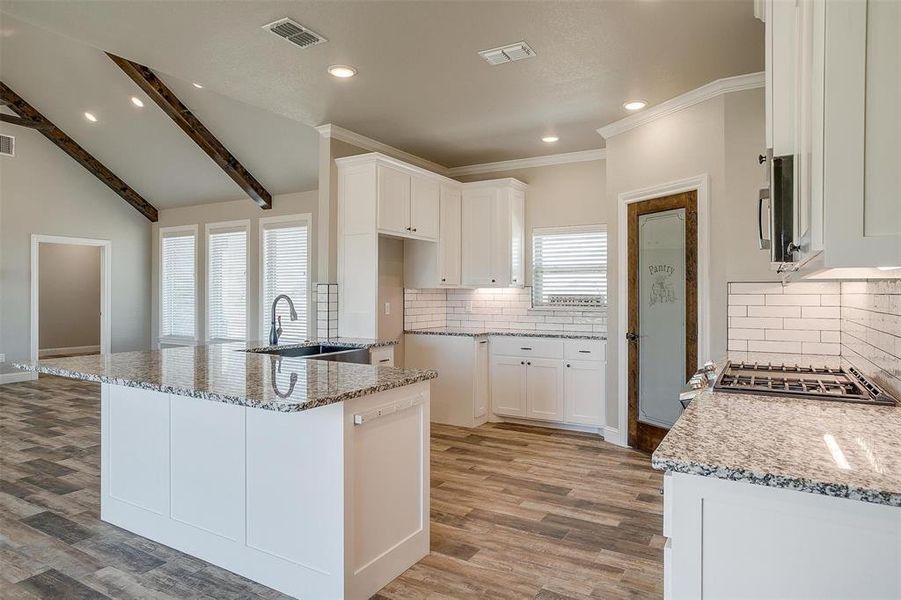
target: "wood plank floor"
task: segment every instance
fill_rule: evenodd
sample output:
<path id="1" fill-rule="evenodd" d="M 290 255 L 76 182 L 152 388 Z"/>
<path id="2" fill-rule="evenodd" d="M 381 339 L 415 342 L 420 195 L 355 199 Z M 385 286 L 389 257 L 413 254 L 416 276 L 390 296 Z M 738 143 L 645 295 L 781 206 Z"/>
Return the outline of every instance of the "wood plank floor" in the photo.
<path id="1" fill-rule="evenodd" d="M 662 475 L 650 469 L 648 456 L 609 445 L 594 436 L 507 424 L 467 429 L 434 425 L 432 433 L 432 553 L 383 589 L 377 599 L 582 599 L 657 598 L 662 597 Z M 224 570 L 108 524 L 99 520 L 99 385 L 42 376 L 38 381 L 0 386 L 0 597 L 7 599 L 61 598 L 70 599 L 279 599 L 285 596 Z"/>

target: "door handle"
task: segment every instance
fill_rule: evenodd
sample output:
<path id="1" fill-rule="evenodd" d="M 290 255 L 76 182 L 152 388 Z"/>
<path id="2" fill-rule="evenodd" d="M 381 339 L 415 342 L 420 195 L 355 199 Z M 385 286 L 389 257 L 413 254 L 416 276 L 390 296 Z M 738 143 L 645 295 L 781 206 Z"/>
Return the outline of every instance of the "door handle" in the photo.
<path id="1" fill-rule="evenodd" d="M 626 340 L 632 343 L 636 343 L 639 339 L 639 335 L 632 332 L 627 332 L 625 335 Z"/>
<path id="2" fill-rule="evenodd" d="M 771 239 L 764 238 L 763 227 L 763 207 L 764 201 L 770 199 L 770 192 L 769 188 L 763 188 L 759 190 L 758 207 L 758 247 L 762 250 L 771 248 Z"/>

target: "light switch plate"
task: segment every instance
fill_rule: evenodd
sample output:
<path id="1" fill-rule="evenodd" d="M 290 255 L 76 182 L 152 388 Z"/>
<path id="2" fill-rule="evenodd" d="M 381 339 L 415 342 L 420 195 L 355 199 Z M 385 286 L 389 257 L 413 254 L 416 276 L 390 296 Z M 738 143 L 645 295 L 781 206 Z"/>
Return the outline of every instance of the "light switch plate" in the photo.
<path id="1" fill-rule="evenodd" d="M 384 314 L 387 315 L 385 316 L 390 315 L 390 302 L 385 302 L 384 307 Z"/>

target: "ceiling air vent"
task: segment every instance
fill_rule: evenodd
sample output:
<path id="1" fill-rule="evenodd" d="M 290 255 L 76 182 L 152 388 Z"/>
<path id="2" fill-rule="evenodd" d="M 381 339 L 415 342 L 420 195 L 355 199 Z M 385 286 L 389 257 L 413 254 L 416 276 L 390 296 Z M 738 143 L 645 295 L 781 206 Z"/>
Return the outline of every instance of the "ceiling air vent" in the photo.
<path id="1" fill-rule="evenodd" d="M 535 52 L 526 42 L 522 41 L 514 44 L 482 51 L 478 54 L 492 65 L 496 65 L 520 60 L 536 56 Z"/>
<path id="2" fill-rule="evenodd" d="M 326 42 L 327 39 L 289 18 L 284 18 L 263 26 L 263 28 L 280 37 L 302 48 L 306 48 Z"/>
<path id="3" fill-rule="evenodd" d="M 0 134 L 0 155 L 9 156 L 14 156 L 15 137 L 3 134 Z"/>

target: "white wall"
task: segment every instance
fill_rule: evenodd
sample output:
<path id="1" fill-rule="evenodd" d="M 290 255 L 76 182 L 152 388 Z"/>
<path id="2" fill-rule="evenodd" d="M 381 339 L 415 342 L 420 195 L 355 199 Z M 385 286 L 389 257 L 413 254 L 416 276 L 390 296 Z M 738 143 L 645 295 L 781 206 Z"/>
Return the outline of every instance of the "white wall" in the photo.
<path id="1" fill-rule="evenodd" d="M 259 218 L 295 214 L 311 213 L 310 244 L 311 286 L 315 281 L 315 270 L 317 263 L 317 235 L 318 190 L 272 196 L 272 209 L 262 210 L 249 199 L 173 208 L 159 211 L 159 223 L 153 225 L 152 246 L 152 341 L 154 345 L 158 342 L 159 324 L 159 228 L 183 225 L 198 225 L 196 278 L 199 283 L 197 296 L 198 308 L 197 316 L 199 340 L 205 339 L 206 319 L 205 285 L 206 277 L 206 252 L 205 225 L 211 223 L 249 219 L 250 223 L 247 244 L 249 258 L 248 273 L 247 307 L 249 320 L 253 327 L 248 329 L 247 335 L 250 340 L 266 339 L 265 331 L 262 336 L 258 330 L 260 319 L 259 292 L 259 265 L 260 255 Z M 316 322 L 315 303 L 311 289 L 309 299 L 310 312 L 307 318 L 312 332 Z"/>
<path id="2" fill-rule="evenodd" d="M 624 324 L 618 323 L 617 288 L 618 266 L 617 204 L 619 194 L 706 173 L 709 177 L 711 263 L 708 273 L 699 273 L 699 277 L 706 277 L 709 283 L 711 357 L 724 357 L 726 349 L 726 297 L 728 281 L 765 281 L 773 279 L 766 252 L 756 249 L 756 201 L 759 188 L 765 185 L 766 170 L 757 163 L 757 155 L 765 151 L 764 106 L 764 89 L 755 89 L 722 95 L 642 125 L 607 140 L 607 194 L 610 240 L 608 337 L 615 342 L 624 334 Z M 619 362 L 626 358 L 617 356 L 616 343 L 608 345 L 608 425 L 616 426 L 618 421 Z"/>
<path id="3" fill-rule="evenodd" d="M 57 349 L 100 345 L 101 310 L 101 248 L 96 246 L 42 243 L 39 246 L 39 350 Z"/>
<path id="4" fill-rule="evenodd" d="M 150 341 L 150 222 L 71 158 L 37 132 L 0 123 L 0 132 L 16 136 L 16 157 L 0 157 L 0 353 L 5 353 L 7 360 L 28 359 L 30 352 L 30 238 L 33 233 L 111 240 L 112 284 L 111 307 L 111 351 L 118 352 L 148 348 Z"/>

